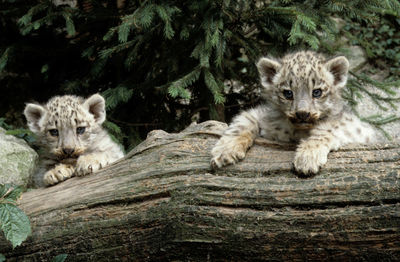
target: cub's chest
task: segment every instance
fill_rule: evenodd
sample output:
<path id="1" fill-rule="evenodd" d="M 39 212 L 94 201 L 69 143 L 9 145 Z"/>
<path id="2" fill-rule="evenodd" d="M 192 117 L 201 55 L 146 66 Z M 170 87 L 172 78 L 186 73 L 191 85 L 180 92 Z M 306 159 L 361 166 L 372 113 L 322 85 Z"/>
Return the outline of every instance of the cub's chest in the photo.
<path id="1" fill-rule="evenodd" d="M 296 143 L 300 141 L 301 139 L 309 137 L 310 133 L 310 130 L 304 130 L 294 129 L 292 124 L 288 121 L 281 120 L 279 121 L 272 121 L 268 123 L 267 122 L 260 124 L 260 131 L 259 135 L 267 139 L 279 142 Z"/>

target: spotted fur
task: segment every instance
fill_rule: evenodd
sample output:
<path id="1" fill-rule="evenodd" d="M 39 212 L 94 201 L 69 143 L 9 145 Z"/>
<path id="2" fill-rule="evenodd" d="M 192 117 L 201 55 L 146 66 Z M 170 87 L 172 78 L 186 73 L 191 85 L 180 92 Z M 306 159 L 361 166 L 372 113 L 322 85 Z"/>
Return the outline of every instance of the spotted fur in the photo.
<path id="1" fill-rule="evenodd" d="M 96 94 L 85 100 L 81 97 L 67 95 L 54 97 L 48 101 L 46 105 L 32 104 L 27 104 L 24 111 L 30 130 L 36 134 L 38 138 L 38 143 L 41 148 L 39 169 L 33 178 L 33 184 L 39 187 L 53 185 L 74 176 L 83 176 L 94 172 L 123 157 L 123 152 L 118 144 L 112 141 L 110 137 L 102 127 L 104 121 L 106 116 L 105 107 L 105 102 L 102 96 Z"/>
<path id="2" fill-rule="evenodd" d="M 235 117 L 230 125 L 212 150 L 212 158 L 211 163 L 214 168 L 219 168 L 226 165 L 235 163 L 245 157 L 246 152 L 252 145 L 255 138 L 261 136 L 271 140 L 286 142 L 293 142 L 298 144 L 294 160 L 294 169 L 301 174 L 309 175 L 317 173 L 326 162 L 328 153 L 350 143 L 371 143 L 376 142 L 377 138 L 376 130 L 358 119 L 346 106 L 341 96 L 341 90 L 346 85 L 349 64 L 347 59 L 342 56 L 333 58 L 328 60 L 320 54 L 308 51 L 302 51 L 287 55 L 281 59 L 263 57 L 258 61 L 257 66 L 260 76 L 263 89 L 262 95 L 265 100 L 264 104 L 244 112 Z"/>

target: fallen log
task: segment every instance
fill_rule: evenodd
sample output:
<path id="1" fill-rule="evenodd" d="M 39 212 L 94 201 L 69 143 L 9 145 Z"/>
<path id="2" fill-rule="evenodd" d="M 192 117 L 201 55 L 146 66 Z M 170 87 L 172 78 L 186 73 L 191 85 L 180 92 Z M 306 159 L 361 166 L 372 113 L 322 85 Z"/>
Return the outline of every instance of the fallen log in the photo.
<path id="1" fill-rule="evenodd" d="M 309 178 L 300 178 L 292 171 L 293 146 L 275 144 L 259 138 L 249 151 L 245 160 L 235 165 L 214 171 L 210 167 L 210 151 L 225 125 L 214 120 L 191 126 L 180 133 L 170 134 L 163 131 L 152 131 L 147 139 L 127 155 L 125 159 L 90 176 L 73 178 L 53 187 L 25 192 L 20 200 L 20 206 L 31 219 L 33 233 L 23 244 L 13 250 L 10 244 L 0 237 L 0 253 L 4 254 L 8 261 L 49 261 L 58 254 L 68 254 L 68 261 L 207 261 L 230 260 L 242 261 L 265 260 L 370 260 L 389 261 L 400 260 L 400 146 L 396 144 L 351 147 L 329 154 L 328 162 L 319 175 Z"/>

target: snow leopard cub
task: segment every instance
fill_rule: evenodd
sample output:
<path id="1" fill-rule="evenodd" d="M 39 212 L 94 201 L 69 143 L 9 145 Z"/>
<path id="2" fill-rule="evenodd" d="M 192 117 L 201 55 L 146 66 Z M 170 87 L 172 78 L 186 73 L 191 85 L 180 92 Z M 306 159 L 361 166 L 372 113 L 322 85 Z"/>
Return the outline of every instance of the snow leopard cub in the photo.
<path id="1" fill-rule="evenodd" d="M 285 55 L 282 59 L 262 57 L 257 64 L 263 90 L 262 94 L 266 102 L 258 107 L 243 112 L 236 116 L 212 150 L 212 156 L 211 165 L 216 168 L 235 163 L 245 157 L 246 152 L 252 145 L 255 138 L 261 136 L 271 140 L 286 142 L 293 142 L 298 143 L 294 159 L 294 167 L 297 172 L 304 175 L 311 175 L 317 173 L 326 162 L 328 153 L 350 143 L 372 143 L 377 141 L 376 131 L 369 125 L 360 121 L 346 106 L 341 96 L 341 90 L 346 85 L 349 63 L 347 59 L 343 56 L 327 59 L 322 55 L 307 50 Z"/>
<path id="2" fill-rule="evenodd" d="M 33 104 L 31 103 L 27 104 L 24 113 L 28 123 L 29 129 L 37 135 L 39 147 L 41 147 L 39 168 L 33 178 L 33 184 L 38 187 L 54 185 L 73 176 L 83 176 L 94 172 L 116 161 L 125 155 L 119 145 L 112 141 L 110 137 L 102 127 L 102 124 L 105 120 L 106 115 L 104 98 L 98 94 L 94 94 L 86 100 L 82 97 L 67 95 L 54 97 L 49 100 L 46 105 Z"/>

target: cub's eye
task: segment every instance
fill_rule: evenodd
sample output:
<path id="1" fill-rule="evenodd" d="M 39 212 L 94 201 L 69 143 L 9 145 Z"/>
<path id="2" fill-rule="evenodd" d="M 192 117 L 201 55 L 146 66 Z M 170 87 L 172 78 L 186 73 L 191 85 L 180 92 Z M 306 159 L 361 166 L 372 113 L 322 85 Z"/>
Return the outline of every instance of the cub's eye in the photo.
<path id="1" fill-rule="evenodd" d="M 59 136 L 59 133 L 57 129 L 50 129 L 49 132 L 51 136 L 55 136 L 53 137 Z"/>
<path id="2" fill-rule="evenodd" d="M 85 131 L 85 127 L 79 127 L 76 129 L 76 133 L 79 135 L 83 134 Z"/>
<path id="3" fill-rule="evenodd" d="M 320 89 L 314 89 L 312 93 L 312 95 L 314 98 L 318 98 L 321 97 L 322 93 L 322 90 Z"/>
<path id="4" fill-rule="evenodd" d="M 293 92 L 290 90 L 283 90 L 283 94 L 286 99 L 293 99 Z"/>

